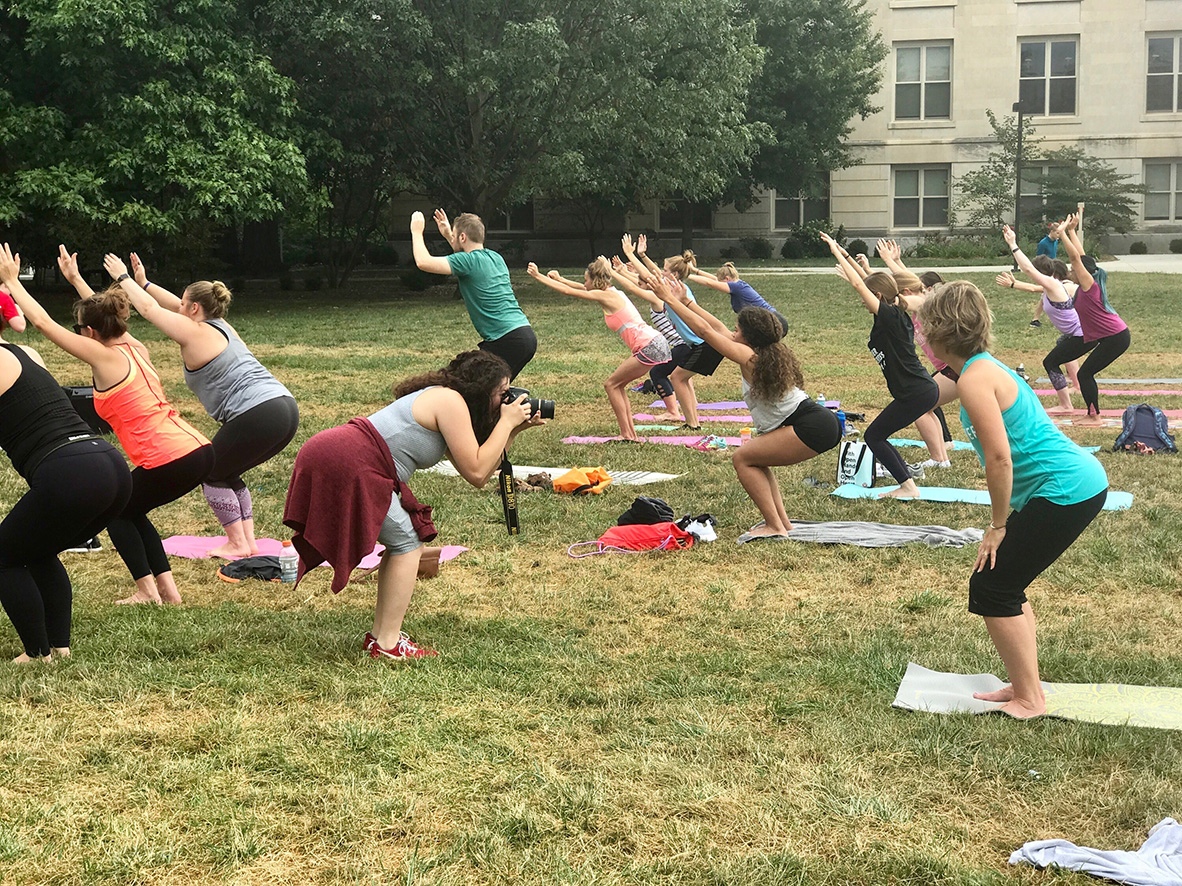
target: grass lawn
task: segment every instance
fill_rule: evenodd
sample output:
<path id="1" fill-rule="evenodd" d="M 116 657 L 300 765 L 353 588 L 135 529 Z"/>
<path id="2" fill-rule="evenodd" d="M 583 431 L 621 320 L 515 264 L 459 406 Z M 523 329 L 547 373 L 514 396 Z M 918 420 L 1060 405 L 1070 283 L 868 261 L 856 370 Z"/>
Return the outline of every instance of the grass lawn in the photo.
<path id="1" fill-rule="evenodd" d="M 957 884 L 1085 882 L 1084 878 L 1008 869 L 1007 855 L 1026 840 L 1061 837 L 1099 848 L 1136 848 L 1152 824 L 1182 809 L 1182 734 L 1047 720 L 1023 725 L 994 718 L 905 714 L 889 706 L 908 661 L 963 674 L 1002 669 L 980 621 L 964 610 L 974 550 L 734 545 L 736 535 L 759 518 L 724 456 L 662 446 L 564 447 L 564 435 L 617 433 L 601 384 L 626 353 L 594 308 L 546 291 L 522 277 L 514 282 L 541 344 L 520 383 L 559 404 L 555 422 L 518 440 L 514 462 L 667 471 L 682 478 L 643 490 L 619 486 L 598 497 L 522 496 L 522 536 L 507 538 L 495 492 L 429 473 L 415 476 L 415 493 L 435 507 L 442 541 L 472 548 L 416 591 L 406 629 L 442 656 L 410 667 L 371 661 L 359 653 L 375 604 L 373 578 L 331 595 L 324 569 L 299 586 L 218 582 L 212 561 L 173 561 L 185 606 L 153 609 L 112 606 L 133 587 L 117 554 L 62 555 L 75 585 L 75 657 L 50 667 L 0 668 L 0 883 L 107 884 L 734 884 Z M 1133 510 L 1104 514 L 1029 591 L 1041 623 L 1041 666 L 1046 680 L 1182 685 L 1182 470 L 1177 459 L 1100 453 L 1114 488 L 1134 493 Z M 250 475 L 260 536 L 285 537 L 280 512 L 297 445 L 315 432 L 386 405 L 391 384 L 477 342 L 452 285 L 410 296 L 371 280 L 344 292 L 284 293 L 255 284 L 238 295 L 230 320 L 299 400 L 303 425 L 289 450 Z M 809 390 L 871 415 L 888 402 L 885 384 L 865 344 L 871 318 L 838 278 L 748 277 L 788 317 Z M 1114 377 L 1182 377 L 1182 277 L 1113 275 L 1110 296 L 1133 330 L 1132 348 L 1106 373 Z M 678 513 L 714 513 L 721 539 L 688 552 L 568 559 L 567 545 L 595 538 L 641 493 L 664 496 Z M 778 472 L 790 517 L 984 527 L 989 510 L 968 505 L 834 500 L 805 480 L 833 481 L 836 453 Z M 1027 327 L 1034 298 L 1001 290 L 979 275 L 996 311 L 997 356 L 1038 376 L 1055 333 Z M 178 349 L 137 318 L 132 330 L 149 343 L 173 403 L 208 434 L 216 429 L 182 382 Z M 218 525 L 197 492 L 154 513 L 162 534 L 217 534 Z M 34 334 L 26 335 L 63 383 L 84 383 L 84 367 Z M 957 452 L 937 483 L 984 488 L 983 473 L 971 453 Z M 738 369 L 728 364 L 697 385 L 701 401 L 739 398 Z M 0 486 L 5 511 L 25 489 L 5 461 Z M 1069 431 L 1080 443 L 1111 446 L 1116 429 Z M 8 623 L 0 631 L 7 657 L 21 651 Z M 724 297 L 698 293 L 719 316 L 730 315 Z M 45 299 L 63 321 L 69 308 L 64 295 Z M 1157 406 L 1182 408 L 1182 397 L 1156 397 Z M 1143 400 L 1102 396 L 1105 408 Z"/>

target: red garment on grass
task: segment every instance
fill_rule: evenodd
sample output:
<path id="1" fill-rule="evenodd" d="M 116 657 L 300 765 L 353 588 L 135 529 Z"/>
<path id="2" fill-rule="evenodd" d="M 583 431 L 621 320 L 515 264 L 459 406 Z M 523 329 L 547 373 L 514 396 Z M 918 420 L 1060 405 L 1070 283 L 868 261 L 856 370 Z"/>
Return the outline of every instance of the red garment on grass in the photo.
<path id="1" fill-rule="evenodd" d="M 431 519 L 431 507 L 421 504 L 407 485 L 399 480 L 388 445 L 368 418 L 351 418 L 347 424 L 319 432 L 302 445 L 297 455 L 285 505 L 283 522 L 294 531 L 292 542 L 300 558 L 297 583 L 309 570 L 326 561 L 335 569 L 331 589 L 336 594 L 346 585 L 353 569 L 373 550 L 396 489 L 420 540 L 432 541 L 438 533 Z"/>

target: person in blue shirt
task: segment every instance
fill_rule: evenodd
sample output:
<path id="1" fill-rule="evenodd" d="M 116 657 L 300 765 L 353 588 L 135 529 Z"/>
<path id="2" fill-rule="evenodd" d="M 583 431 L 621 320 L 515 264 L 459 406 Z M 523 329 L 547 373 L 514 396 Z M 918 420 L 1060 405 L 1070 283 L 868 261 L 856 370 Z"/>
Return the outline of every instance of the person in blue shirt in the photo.
<path id="1" fill-rule="evenodd" d="M 1072 544 L 1100 512 L 1109 489 L 1106 473 L 1098 460 L 1065 436 L 1053 423 L 1031 388 L 1012 370 L 990 355 L 992 316 L 982 293 L 970 282 L 955 281 L 935 289 L 919 311 L 930 348 L 960 374 L 957 385 L 960 396 L 962 425 L 984 468 L 993 516 L 981 542 L 969 586 L 969 611 L 981 616 L 1007 670 L 1010 684 L 997 692 L 975 694 L 976 698 L 1003 703 L 999 710 L 1021 720 L 1046 713 L 1045 699 L 1039 677 L 1035 617 L 1024 590 Z"/>
<path id="2" fill-rule="evenodd" d="M 1036 248 L 1036 256 L 1046 256 L 1053 260 L 1057 258 L 1057 252 L 1060 234 L 1056 226 L 1051 226 L 1048 234 L 1041 239 Z M 1041 296 L 1036 305 L 1033 318 L 1029 325 L 1033 327 L 1041 327 L 1041 319 L 1045 312 Z"/>
<path id="3" fill-rule="evenodd" d="M 787 333 L 787 321 L 779 311 L 769 303 L 748 283 L 742 280 L 735 265 L 728 261 L 719 270 L 716 275 L 703 274 L 695 266 L 688 277 L 693 282 L 729 295 L 732 309 L 736 315 L 745 307 L 761 308 L 772 313 L 780 323 L 783 329 Z"/>

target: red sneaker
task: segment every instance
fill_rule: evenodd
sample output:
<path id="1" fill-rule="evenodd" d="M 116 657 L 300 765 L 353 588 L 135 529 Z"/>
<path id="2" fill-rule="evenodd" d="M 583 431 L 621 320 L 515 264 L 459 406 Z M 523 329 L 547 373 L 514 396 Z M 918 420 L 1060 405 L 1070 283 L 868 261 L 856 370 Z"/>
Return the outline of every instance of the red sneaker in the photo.
<path id="1" fill-rule="evenodd" d="M 370 632 L 366 631 L 363 642 L 363 652 L 369 653 L 377 641 L 375 636 Z"/>
<path id="2" fill-rule="evenodd" d="M 401 632 L 398 641 L 389 649 L 381 647 L 375 639 L 369 647 L 370 658 L 384 658 L 398 661 L 415 660 L 427 657 L 437 656 L 438 652 L 422 648 L 414 644 L 405 632 Z"/>

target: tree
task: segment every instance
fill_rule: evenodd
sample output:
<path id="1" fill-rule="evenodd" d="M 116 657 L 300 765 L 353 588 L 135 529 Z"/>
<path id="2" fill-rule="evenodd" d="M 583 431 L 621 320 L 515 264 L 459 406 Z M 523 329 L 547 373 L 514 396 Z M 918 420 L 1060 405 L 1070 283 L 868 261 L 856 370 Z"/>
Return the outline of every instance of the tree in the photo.
<path id="1" fill-rule="evenodd" d="M 1135 219 L 1134 195 L 1142 192 L 1143 188 L 1102 160 L 1091 156 L 1078 146 L 1070 146 L 1049 151 L 1043 149 L 1043 139 L 1038 136 L 1030 117 L 1023 117 L 1022 168 L 1041 170 L 1037 175 L 1024 175 L 1024 192 L 1022 200 L 1038 202 L 1046 219 L 1060 219 L 1075 210 L 1078 202 L 1086 203 L 1086 223 L 1089 234 L 1101 238 L 1111 231 L 1124 232 L 1131 228 Z M 967 227 L 994 229 L 1013 220 L 1017 147 L 1017 122 L 1014 116 L 997 117 L 990 109 L 986 113 L 997 143 L 982 166 L 956 179 L 957 210 L 965 214 Z M 1040 222 L 1042 218 L 1026 218 L 1023 211 L 1023 223 Z M 1047 169 L 1045 176 L 1040 173 L 1044 164 Z"/>
<path id="2" fill-rule="evenodd" d="M 217 227 L 277 216 L 290 196 L 304 187 L 303 160 L 291 137 L 288 122 L 294 107 L 291 82 L 279 75 L 251 37 L 234 0 L 212 0 L 191 4 L 157 4 L 120 0 L 96 4 L 69 4 L 52 0 L 14 0 L 0 14 L 0 46 L 6 62 L 0 70 L 0 218 L 10 238 L 27 242 L 26 254 L 38 264 L 51 264 L 56 241 L 64 239 L 88 249 L 143 247 L 150 241 L 174 251 L 183 244 L 210 240 Z"/>
<path id="3" fill-rule="evenodd" d="M 765 51 L 764 65 L 751 90 L 745 119 L 766 127 L 748 174 L 733 183 L 730 195 L 742 207 L 756 188 L 769 187 L 783 194 L 805 193 L 815 197 L 828 180 L 828 172 L 856 163 L 846 143 L 854 116 L 864 119 L 880 109 L 872 103 L 883 79 L 880 66 L 888 53 L 863 0 L 746 0 L 746 7 L 756 26 L 757 42 Z"/>

